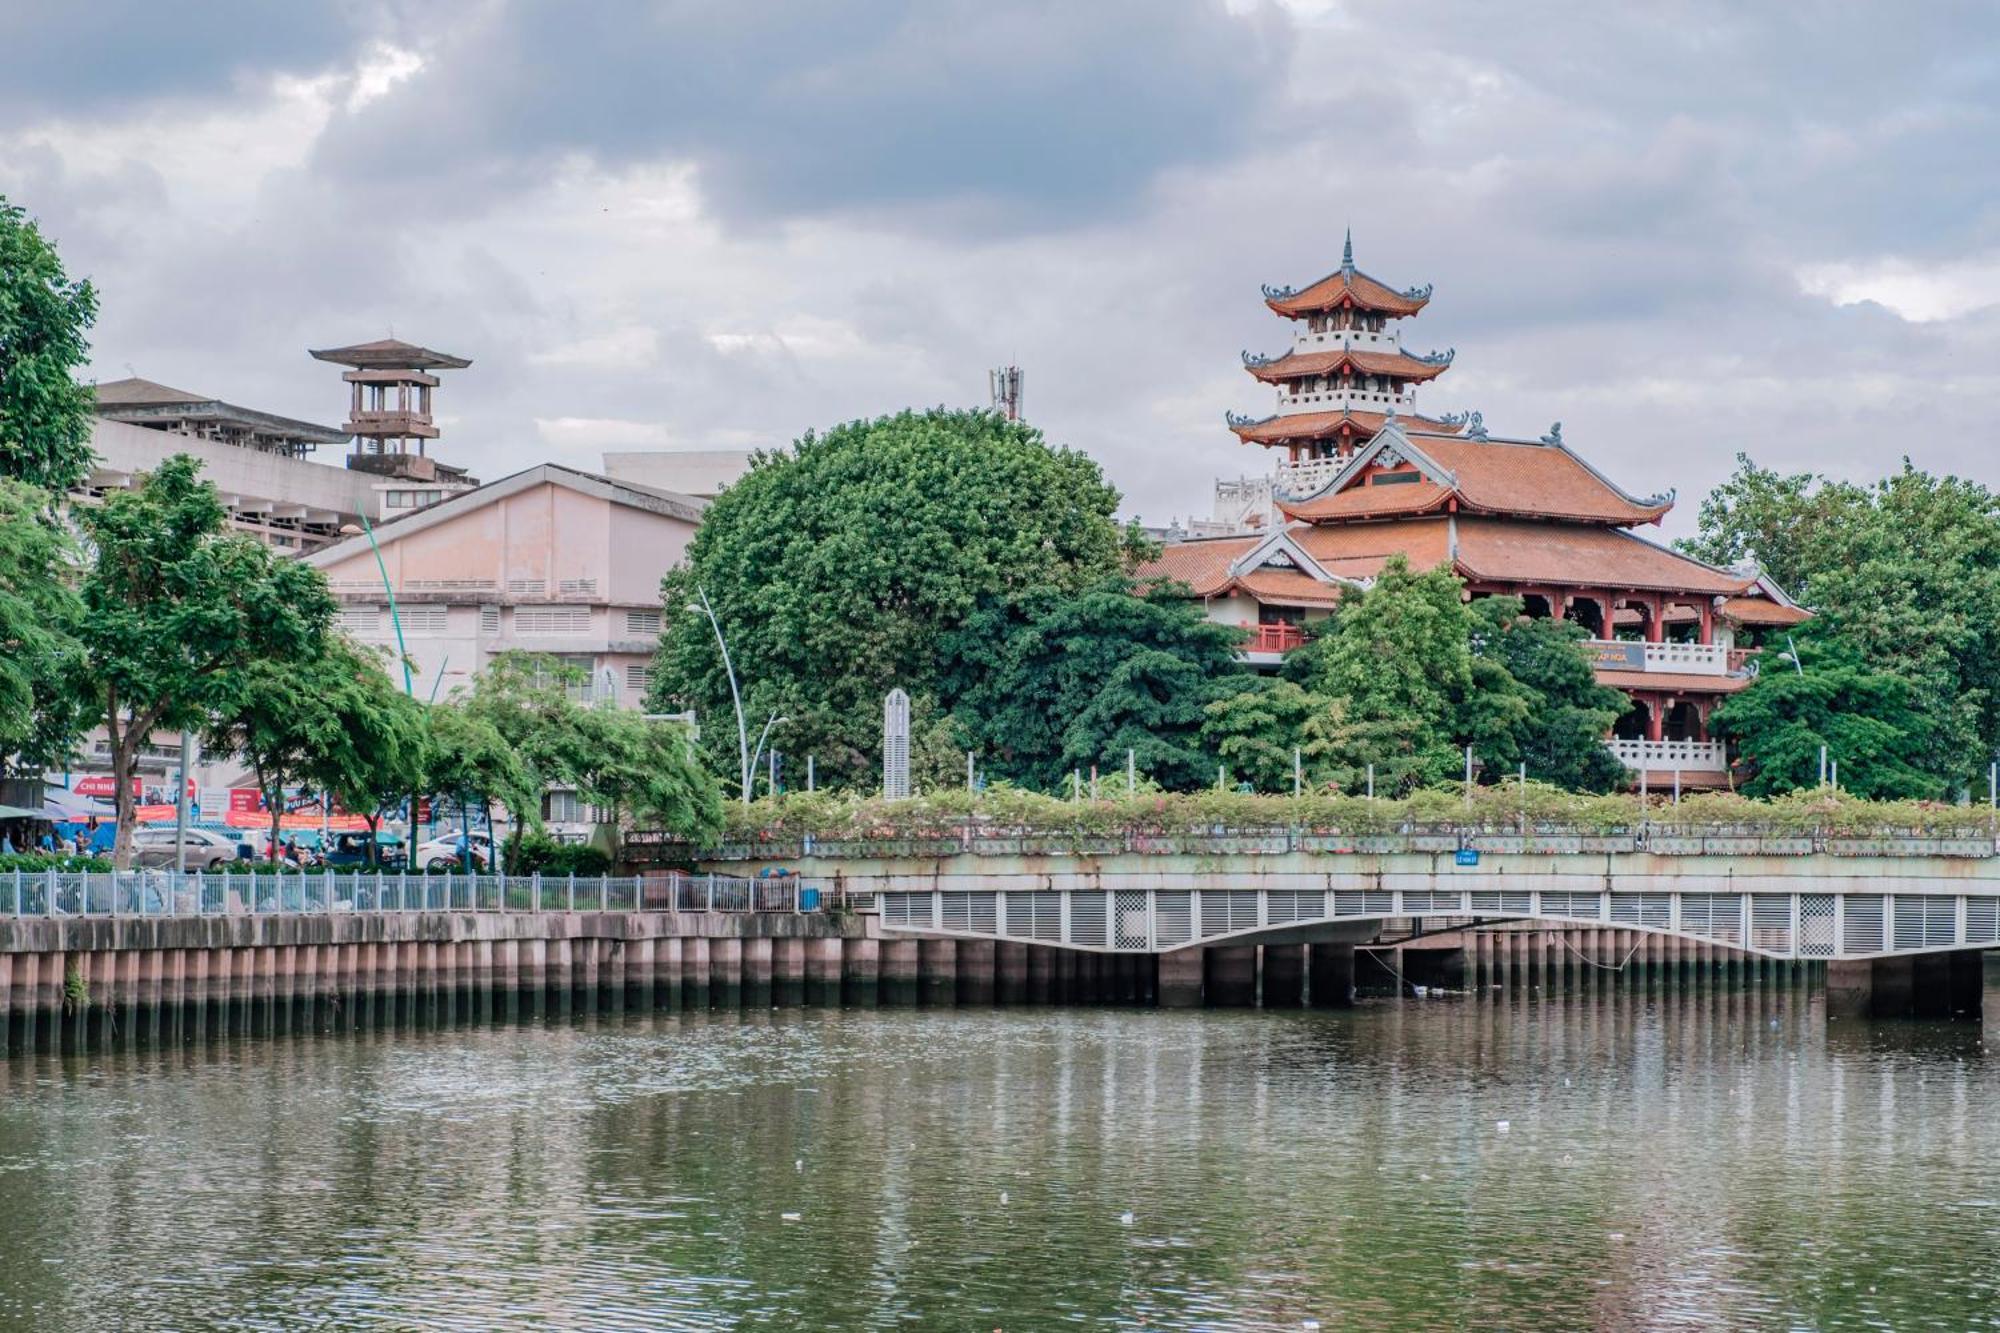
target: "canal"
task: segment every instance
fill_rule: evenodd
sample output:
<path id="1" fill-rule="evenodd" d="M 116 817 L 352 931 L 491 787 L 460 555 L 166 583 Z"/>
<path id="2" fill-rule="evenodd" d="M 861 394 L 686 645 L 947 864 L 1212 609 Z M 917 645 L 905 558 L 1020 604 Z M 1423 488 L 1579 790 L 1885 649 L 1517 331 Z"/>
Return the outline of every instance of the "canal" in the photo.
<path id="1" fill-rule="evenodd" d="M 1044 1329 L 1062 1325 L 1138 1329 L 1785 1327 L 1968 1327 L 2000 1310 L 2000 1056 L 1985 1053 L 1977 1025 L 1827 1024 L 1804 987 L 1369 1003 L 1351 1011 L 825 1010 L 590 1017 L 545 1023 L 262 1039 L 0 1061 L 0 1326 L 50 1328 Z"/>

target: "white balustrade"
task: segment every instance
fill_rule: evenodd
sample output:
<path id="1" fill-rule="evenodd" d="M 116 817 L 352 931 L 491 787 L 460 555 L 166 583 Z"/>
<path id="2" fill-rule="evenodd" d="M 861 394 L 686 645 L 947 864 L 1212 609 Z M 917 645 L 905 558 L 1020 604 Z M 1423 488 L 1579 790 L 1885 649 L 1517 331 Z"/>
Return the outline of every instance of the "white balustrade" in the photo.
<path id="1" fill-rule="evenodd" d="M 1730 673 L 1730 650 L 1724 646 L 1711 644 L 1664 642 L 1657 643 L 1622 640 L 1590 640 L 1587 646 L 1596 654 L 1598 666 L 1602 669 L 1724 676 Z"/>
<path id="2" fill-rule="evenodd" d="M 1629 769 L 1651 772 L 1725 772 L 1727 768 L 1726 747 L 1721 741 L 1668 740 L 1632 740 L 1615 738 L 1607 742 L 1614 756 Z"/>
<path id="3" fill-rule="evenodd" d="M 1282 463 L 1277 466 L 1273 492 L 1286 497 L 1301 498 L 1315 494 L 1331 482 L 1345 464 L 1345 460 L 1330 458 L 1318 458 L 1295 463 Z"/>

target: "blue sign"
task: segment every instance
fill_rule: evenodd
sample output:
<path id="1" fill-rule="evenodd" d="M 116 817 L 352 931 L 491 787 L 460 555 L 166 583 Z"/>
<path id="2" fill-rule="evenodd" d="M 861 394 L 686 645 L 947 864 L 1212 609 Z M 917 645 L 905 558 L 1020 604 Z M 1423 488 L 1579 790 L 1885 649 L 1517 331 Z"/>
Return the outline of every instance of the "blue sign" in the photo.
<path id="1" fill-rule="evenodd" d="M 1479 864 L 1480 854 L 1477 849 L 1467 848 L 1461 848 L 1456 853 L 1456 864 L 1460 866 L 1475 866 Z"/>

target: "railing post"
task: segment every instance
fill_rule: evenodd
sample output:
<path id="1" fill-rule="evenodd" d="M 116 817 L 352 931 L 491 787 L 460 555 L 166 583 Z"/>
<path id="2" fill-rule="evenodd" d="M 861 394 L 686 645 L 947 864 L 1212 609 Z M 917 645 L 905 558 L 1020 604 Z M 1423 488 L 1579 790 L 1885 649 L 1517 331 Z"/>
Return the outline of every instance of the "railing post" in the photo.
<path id="1" fill-rule="evenodd" d="M 609 880 L 608 871 L 600 875 L 600 913 L 608 912 L 609 904 L 609 897 L 608 886 Z"/>
<path id="2" fill-rule="evenodd" d="M 13 872 L 12 915 L 18 919 L 21 914 L 22 892 L 22 870 L 17 866 Z"/>
<path id="3" fill-rule="evenodd" d="M 573 914 L 575 910 L 575 873 L 572 869 L 568 876 L 566 912 Z"/>
<path id="4" fill-rule="evenodd" d="M 539 916 L 541 910 L 541 872 L 537 870 L 531 873 L 531 911 Z"/>
<path id="5" fill-rule="evenodd" d="M 52 920 L 56 914 L 57 872 L 52 866 L 46 872 L 45 915 Z"/>

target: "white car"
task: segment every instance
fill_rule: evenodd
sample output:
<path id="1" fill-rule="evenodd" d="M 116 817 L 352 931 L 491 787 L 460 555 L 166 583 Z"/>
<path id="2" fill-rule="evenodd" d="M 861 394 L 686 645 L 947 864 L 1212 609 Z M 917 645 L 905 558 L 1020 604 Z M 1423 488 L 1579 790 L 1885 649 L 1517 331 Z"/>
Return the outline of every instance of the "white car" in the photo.
<path id="1" fill-rule="evenodd" d="M 205 829 L 189 828 L 185 834 L 185 867 L 191 871 L 213 871 L 237 859 L 238 843 L 236 837 Z M 133 836 L 135 863 L 139 867 L 173 869 L 178 862 L 175 828 L 170 827 L 146 827 L 136 831 Z"/>
<path id="2" fill-rule="evenodd" d="M 460 832 L 451 832 L 420 844 L 416 848 L 411 861 L 413 868 L 426 871 L 436 867 L 456 867 L 460 860 Z M 475 868 L 481 871 L 489 870 L 493 862 L 491 840 L 483 833 L 475 832 L 465 836 L 468 843 Z"/>

